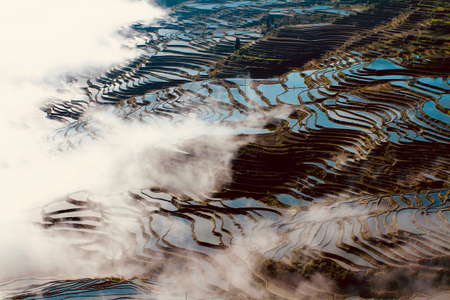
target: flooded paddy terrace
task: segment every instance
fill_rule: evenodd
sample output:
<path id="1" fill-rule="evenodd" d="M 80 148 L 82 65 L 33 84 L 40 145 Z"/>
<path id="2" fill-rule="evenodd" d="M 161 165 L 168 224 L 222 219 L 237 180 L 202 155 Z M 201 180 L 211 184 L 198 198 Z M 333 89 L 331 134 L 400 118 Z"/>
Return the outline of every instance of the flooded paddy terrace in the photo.
<path id="1" fill-rule="evenodd" d="M 183 170 L 182 166 L 206 157 L 207 163 L 231 155 L 229 166 L 231 175 L 205 193 L 169 185 L 137 187 L 115 195 L 97 195 L 86 191 L 76 192 L 51 202 L 39 211 L 41 218 L 36 221 L 46 231 L 69 238 L 69 242 L 86 264 L 92 263 L 92 256 L 107 264 L 122 263 L 140 267 L 140 278 L 118 282 L 102 279 L 37 282 L 27 288 L 16 282 L 2 283 L 9 296 L 32 300 L 41 294 L 51 297 L 73 296 L 113 298 L 123 295 L 138 299 L 144 295 L 169 295 L 182 298 L 187 290 L 191 298 L 271 298 L 282 299 L 348 297 L 353 295 L 343 288 L 327 289 L 308 279 L 292 284 L 280 270 L 285 267 L 295 273 L 296 268 L 322 260 L 359 275 L 389 268 L 397 272 L 407 265 L 418 269 L 426 280 L 445 271 L 450 251 L 449 233 L 450 157 L 448 150 L 450 139 L 450 93 L 448 41 L 432 34 L 438 29 L 448 30 L 448 23 L 425 22 L 430 12 L 417 1 L 386 2 L 383 10 L 378 6 L 337 19 L 333 24 L 283 27 L 275 34 L 262 38 L 260 19 L 270 11 L 299 9 L 277 2 L 240 1 L 219 5 L 200 5 L 194 2 L 186 2 L 173 16 L 218 12 L 214 17 L 161 23 L 160 28 L 136 24 L 139 47 L 147 52 L 139 59 L 87 80 L 85 99 L 49 103 L 45 110 L 49 118 L 61 121 L 64 125 L 48 137 L 59 151 L 70 151 L 101 138 L 102 132 L 96 129 L 95 121 L 83 112 L 103 106 L 109 113 L 130 122 L 183 125 L 185 120 L 193 117 L 208 125 L 218 125 L 228 128 L 226 137 L 240 146 L 228 149 L 218 142 L 224 135 L 202 135 L 183 140 L 162 149 L 168 172 Z M 282 74 L 276 70 L 267 78 L 254 78 L 255 68 L 236 61 L 236 55 L 221 69 L 215 65 L 233 53 L 236 37 L 244 44 L 251 44 L 246 55 L 280 59 L 297 67 L 313 58 L 318 60 Z M 245 283 L 233 278 L 236 273 L 245 274 Z M 243 13 L 236 20 L 219 16 Z M 414 35 L 417 28 L 430 34 Z M 367 291 L 366 297 L 381 296 Z M 211 67 L 219 76 L 213 76 Z"/>

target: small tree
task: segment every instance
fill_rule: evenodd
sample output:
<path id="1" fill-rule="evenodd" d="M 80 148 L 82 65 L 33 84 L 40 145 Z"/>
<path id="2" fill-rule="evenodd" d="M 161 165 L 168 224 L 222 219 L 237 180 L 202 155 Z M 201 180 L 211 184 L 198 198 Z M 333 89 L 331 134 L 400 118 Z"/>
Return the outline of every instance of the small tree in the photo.
<path id="1" fill-rule="evenodd" d="M 235 51 L 239 50 L 241 46 L 240 39 L 238 38 L 236 38 L 235 43 Z"/>
<path id="2" fill-rule="evenodd" d="M 270 16 L 268 15 L 266 19 L 266 28 L 268 33 L 270 31 L 271 23 L 270 25 L 271 19 L 270 21 Z"/>
<path id="3" fill-rule="evenodd" d="M 339 14 L 340 12 L 340 0 L 336 1 L 338 2 L 335 2 L 335 6 L 338 10 Z"/>

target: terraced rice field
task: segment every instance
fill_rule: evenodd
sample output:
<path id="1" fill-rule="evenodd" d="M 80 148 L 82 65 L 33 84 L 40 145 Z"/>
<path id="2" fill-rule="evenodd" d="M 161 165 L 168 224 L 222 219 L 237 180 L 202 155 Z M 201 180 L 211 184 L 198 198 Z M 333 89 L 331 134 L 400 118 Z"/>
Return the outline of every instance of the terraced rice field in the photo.
<path id="1" fill-rule="evenodd" d="M 23 299 L 72 297 L 157 299 L 161 295 L 193 299 L 311 299 L 363 297 L 374 298 L 416 297 L 412 299 L 447 299 L 450 246 L 450 154 L 449 6 L 443 2 L 441 10 L 429 9 L 427 1 L 381 1 L 363 11 L 343 16 L 329 24 L 286 26 L 264 37 L 251 16 L 243 16 L 240 23 L 212 17 L 208 22 L 191 19 L 181 24 L 163 24 L 159 29 L 136 25 L 137 35 L 146 54 L 125 66 L 119 66 L 96 78 L 86 78 L 85 96 L 69 101 L 53 101 L 43 108 L 49 118 L 61 121 L 63 125 L 47 138 L 61 151 L 71 151 L 93 143 L 103 136 L 94 118 L 84 112 L 100 107 L 125 121 L 162 126 L 184 126 L 186 120 L 194 118 L 206 126 L 226 128 L 226 133 L 193 136 L 142 154 L 163 158 L 166 173 L 177 174 L 177 185 L 164 181 L 154 186 L 138 186 L 118 194 L 99 195 L 82 190 L 58 199 L 39 209 L 36 223 L 52 235 L 66 237 L 79 260 L 88 265 L 117 264 L 137 269 L 139 278 L 117 282 L 107 279 L 86 279 L 62 281 L 32 279 L 3 283 L 0 289 L 8 291 L 8 296 Z M 283 61 L 266 79 L 251 65 L 237 62 L 239 55 L 230 56 L 228 65 L 217 66 L 233 53 L 236 38 L 248 45 L 246 56 Z M 217 177 L 209 190 L 200 191 L 183 184 L 183 177 L 199 176 L 208 167 Z M 268 10 L 260 1 L 227 2 L 226 7 L 249 14 L 259 7 Z M 177 14 L 189 15 L 198 10 L 214 11 L 218 7 L 188 2 Z M 204 168 L 190 174 L 183 171 L 200 162 Z M 274 1 L 270 9 L 292 9 Z M 442 16 L 445 21 L 430 21 L 432 14 Z M 319 268 L 324 263 L 334 274 Z M 292 67 L 290 71 L 279 74 L 287 65 Z"/>

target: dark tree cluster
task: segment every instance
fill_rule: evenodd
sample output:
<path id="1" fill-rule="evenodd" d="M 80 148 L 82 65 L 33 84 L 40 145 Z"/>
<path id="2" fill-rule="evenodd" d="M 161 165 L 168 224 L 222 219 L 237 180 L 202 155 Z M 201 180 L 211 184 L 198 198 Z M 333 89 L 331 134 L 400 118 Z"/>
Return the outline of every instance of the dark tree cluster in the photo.
<path id="1" fill-rule="evenodd" d="M 155 3 L 159 5 L 159 6 L 166 7 L 171 7 L 177 5 L 186 1 L 187 0 L 155 0 Z"/>

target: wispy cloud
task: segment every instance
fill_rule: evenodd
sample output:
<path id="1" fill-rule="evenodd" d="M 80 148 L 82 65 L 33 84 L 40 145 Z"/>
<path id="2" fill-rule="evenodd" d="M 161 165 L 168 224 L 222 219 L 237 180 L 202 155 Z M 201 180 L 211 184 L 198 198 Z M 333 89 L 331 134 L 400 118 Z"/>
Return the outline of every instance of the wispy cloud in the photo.
<path id="1" fill-rule="evenodd" d="M 0 57 L 0 99 L 2 108 L 0 112 L 0 134 L 2 141 L 0 152 L 0 178 L 2 194 L 0 218 L 0 263 L 2 267 L 0 277 L 8 277 L 18 274 L 24 275 L 45 270 L 56 272 L 62 265 L 64 250 L 55 244 L 49 244 L 43 236 L 27 227 L 24 211 L 37 207 L 59 196 L 81 189 L 88 188 L 100 178 L 104 169 L 93 164 L 87 158 L 94 159 L 92 152 L 82 153 L 60 153 L 53 151 L 54 145 L 45 140 L 45 136 L 62 125 L 45 118 L 45 114 L 39 110 L 40 104 L 50 97 L 70 100 L 69 95 L 58 91 L 66 74 L 96 75 L 99 71 L 140 54 L 134 49 L 123 46 L 126 38 L 117 33 L 119 29 L 125 30 L 127 24 L 142 20 L 150 23 L 155 17 L 164 15 L 164 11 L 143 1 L 107 0 L 49 0 L 37 1 L 23 0 L 2 2 L 0 6 L 0 36 L 2 40 L 2 49 Z"/>

